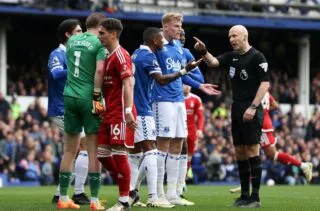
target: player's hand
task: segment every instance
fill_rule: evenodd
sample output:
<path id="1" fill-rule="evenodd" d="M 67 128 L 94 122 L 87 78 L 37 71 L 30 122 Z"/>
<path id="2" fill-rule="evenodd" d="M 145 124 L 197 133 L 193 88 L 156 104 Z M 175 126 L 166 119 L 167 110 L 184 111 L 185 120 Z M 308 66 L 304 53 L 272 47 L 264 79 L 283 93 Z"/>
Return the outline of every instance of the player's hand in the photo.
<path id="1" fill-rule="evenodd" d="M 203 131 L 202 130 L 198 130 L 197 129 L 196 134 L 199 139 L 202 139 L 203 137 Z"/>
<path id="2" fill-rule="evenodd" d="M 137 124 L 132 113 L 131 112 L 126 114 L 125 113 L 125 117 L 126 125 L 130 128 L 134 130 L 137 128 Z"/>
<path id="3" fill-rule="evenodd" d="M 206 46 L 201 40 L 196 37 L 193 37 L 196 42 L 194 46 L 194 48 L 199 54 L 203 56 L 207 54 L 208 51 L 207 50 Z"/>
<path id="4" fill-rule="evenodd" d="M 93 102 L 92 100 L 93 106 L 92 113 L 100 116 L 102 115 L 104 111 L 104 107 L 101 101 L 101 93 L 99 92 L 94 92 L 93 95 Z"/>
<path id="5" fill-rule="evenodd" d="M 186 71 L 189 72 L 193 70 L 198 66 L 200 65 L 200 64 L 203 60 L 203 58 L 200 59 L 196 61 L 193 60 L 187 63 L 187 65 L 185 67 Z"/>
<path id="6" fill-rule="evenodd" d="M 222 92 L 216 89 L 218 87 L 217 85 L 209 84 L 201 84 L 200 86 L 200 90 L 207 94 L 208 95 L 220 95 L 221 93 Z"/>
<path id="7" fill-rule="evenodd" d="M 248 107 L 243 116 L 243 120 L 244 122 L 249 121 L 251 121 L 253 118 L 256 112 L 256 109 L 254 109 L 250 107 Z"/>

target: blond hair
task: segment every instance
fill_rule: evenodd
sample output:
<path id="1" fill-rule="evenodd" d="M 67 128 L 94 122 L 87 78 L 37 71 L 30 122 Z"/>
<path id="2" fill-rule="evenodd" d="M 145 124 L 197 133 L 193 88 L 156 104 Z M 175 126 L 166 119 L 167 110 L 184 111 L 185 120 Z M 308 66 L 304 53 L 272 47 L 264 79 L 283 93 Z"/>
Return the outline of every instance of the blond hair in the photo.
<path id="1" fill-rule="evenodd" d="M 162 17 L 162 25 L 163 25 L 170 22 L 174 20 L 181 21 L 182 23 L 183 19 L 183 15 L 181 13 L 173 12 L 167 12 L 169 13 L 165 13 Z"/>

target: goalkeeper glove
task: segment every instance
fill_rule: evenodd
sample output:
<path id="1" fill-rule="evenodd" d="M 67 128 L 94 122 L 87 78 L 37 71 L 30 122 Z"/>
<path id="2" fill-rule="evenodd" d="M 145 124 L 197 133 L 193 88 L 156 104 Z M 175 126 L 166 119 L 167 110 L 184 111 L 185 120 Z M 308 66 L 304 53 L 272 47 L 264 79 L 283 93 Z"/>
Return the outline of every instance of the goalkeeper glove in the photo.
<path id="1" fill-rule="evenodd" d="M 93 106 L 92 113 L 94 114 L 101 115 L 104 111 L 104 107 L 101 101 L 101 92 L 94 92 L 93 95 L 93 102 L 92 100 Z"/>

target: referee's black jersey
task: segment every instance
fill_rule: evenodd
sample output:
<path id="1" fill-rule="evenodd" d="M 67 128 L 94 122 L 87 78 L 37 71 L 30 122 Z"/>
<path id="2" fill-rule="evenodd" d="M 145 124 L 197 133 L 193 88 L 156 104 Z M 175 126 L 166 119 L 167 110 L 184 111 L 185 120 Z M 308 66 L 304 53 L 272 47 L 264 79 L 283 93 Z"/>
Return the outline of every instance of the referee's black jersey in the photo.
<path id="1" fill-rule="evenodd" d="M 252 101 L 255 97 L 261 82 L 264 81 L 269 81 L 269 75 L 268 64 L 263 54 L 254 48 L 252 46 L 251 49 L 244 54 L 240 55 L 234 51 L 225 53 L 217 56 L 220 66 L 229 68 L 229 75 L 232 81 L 233 101 L 238 102 Z"/>

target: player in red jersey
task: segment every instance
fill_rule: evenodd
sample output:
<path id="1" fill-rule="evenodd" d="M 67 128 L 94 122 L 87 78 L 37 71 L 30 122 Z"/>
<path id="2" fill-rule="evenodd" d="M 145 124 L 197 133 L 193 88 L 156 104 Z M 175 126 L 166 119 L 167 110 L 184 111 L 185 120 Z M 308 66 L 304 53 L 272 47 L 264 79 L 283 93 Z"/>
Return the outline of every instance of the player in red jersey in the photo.
<path id="1" fill-rule="evenodd" d="M 187 115 L 187 125 L 188 131 L 187 142 L 183 142 L 182 151 L 180 157 L 179 169 L 179 173 L 177 185 L 177 195 L 183 198 L 183 188 L 185 187 L 185 183 L 186 175 L 190 167 L 192 157 L 195 151 L 197 146 L 197 142 L 198 138 L 202 138 L 203 136 L 204 119 L 202 103 L 200 97 L 190 92 L 192 87 L 183 84 L 183 91 L 185 99 L 185 103 Z M 193 202 L 187 201 L 190 202 L 193 206 Z M 197 124 L 195 123 L 197 119 Z"/>
<path id="2" fill-rule="evenodd" d="M 118 184 L 120 196 L 118 202 L 107 211 L 129 210 L 129 204 L 130 168 L 128 161 L 127 148 L 134 148 L 134 131 L 137 126 L 135 120 L 135 108 L 133 102 L 133 75 L 131 58 L 128 52 L 119 45 L 119 38 L 123 28 L 121 21 L 117 19 L 109 18 L 102 21 L 99 28 L 99 38 L 101 42 L 110 53 L 105 62 L 105 67 L 104 72 L 96 72 L 95 77 L 95 89 L 93 106 L 95 111 L 99 111 L 101 106 L 99 96 L 100 98 L 102 84 L 103 82 L 103 95 L 105 99 L 106 109 L 103 115 L 103 120 L 100 126 L 98 140 L 98 158 L 101 163 L 110 173 Z"/>
<path id="3" fill-rule="evenodd" d="M 278 161 L 286 165 L 293 165 L 299 167 L 303 171 L 308 182 L 310 183 L 312 179 L 312 174 L 313 164 L 310 162 L 302 162 L 298 160 L 292 156 L 286 153 L 282 152 L 278 152 L 276 148 L 276 138 L 274 135 L 274 131 L 271 118 L 269 112 L 271 110 L 278 109 L 279 107 L 278 103 L 268 91 L 261 102 L 262 106 L 263 106 L 264 118 L 260 143 L 261 148 L 262 148 L 269 159 Z M 237 188 L 231 189 L 230 190 L 231 193 L 240 192 L 240 187 Z"/>
<path id="4" fill-rule="evenodd" d="M 188 157 L 188 170 L 189 170 L 191 162 L 192 157 L 197 147 L 197 142 L 198 138 L 203 138 L 204 116 L 203 112 L 203 108 L 201 98 L 196 95 L 192 93 L 190 93 L 191 89 L 191 87 L 184 85 L 184 90 L 185 102 L 187 113 L 187 119 L 188 135 L 187 139 Z M 196 121 L 197 119 L 197 123 L 196 125 Z"/>

